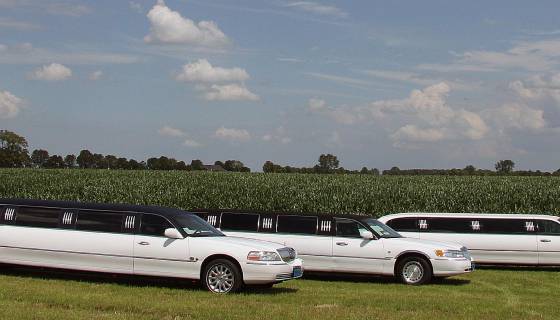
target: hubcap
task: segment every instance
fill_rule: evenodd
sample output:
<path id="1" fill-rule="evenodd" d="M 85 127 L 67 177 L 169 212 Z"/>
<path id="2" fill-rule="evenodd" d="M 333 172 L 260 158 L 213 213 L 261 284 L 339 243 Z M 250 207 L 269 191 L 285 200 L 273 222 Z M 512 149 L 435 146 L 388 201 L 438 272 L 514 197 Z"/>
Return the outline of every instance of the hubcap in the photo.
<path id="1" fill-rule="evenodd" d="M 418 283 L 422 278 L 424 274 L 424 269 L 420 262 L 414 261 L 408 261 L 404 266 L 402 271 L 402 275 L 406 282 L 411 284 Z"/>
<path id="2" fill-rule="evenodd" d="M 233 273 L 231 269 L 225 265 L 221 264 L 213 265 L 208 271 L 206 276 L 206 280 L 209 288 L 212 292 L 221 293 L 225 293 L 230 291 L 233 287 L 235 279 Z"/>

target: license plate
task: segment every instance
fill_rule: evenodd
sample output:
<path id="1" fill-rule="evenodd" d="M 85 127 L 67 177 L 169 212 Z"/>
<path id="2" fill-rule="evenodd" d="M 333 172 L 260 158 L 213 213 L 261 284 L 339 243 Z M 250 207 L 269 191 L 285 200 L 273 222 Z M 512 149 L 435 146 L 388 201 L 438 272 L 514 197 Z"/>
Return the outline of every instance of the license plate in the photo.
<path id="1" fill-rule="evenodd" d="M 294 278 L 298 278 L 302 276 L 303 272 L 302 268 L 298 266 L 293 268 L 293 276 Z"/>

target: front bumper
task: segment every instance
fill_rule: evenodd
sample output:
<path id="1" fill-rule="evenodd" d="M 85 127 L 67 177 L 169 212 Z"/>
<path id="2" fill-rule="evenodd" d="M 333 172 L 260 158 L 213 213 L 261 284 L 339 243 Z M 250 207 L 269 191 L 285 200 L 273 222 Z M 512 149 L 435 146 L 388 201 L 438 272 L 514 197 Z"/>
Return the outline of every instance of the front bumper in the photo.
<path id="1" fill-rule="evenodd" d="M 459 259 L 448 258 L 446 259 L 431 259 L 431 263 L 433 268 L 433 272 L 434 276 L 450 276 L 473 272 L 474 268 L 474 264 L 472 259 L 465 259 L 467 258 Z"/>
<path id="2" fill-rule="evenodd" d="M 301 277 L 303 273 L 303 263 L 301 259 L 296 259 L 288 263 L 282 262 L 271 262 L 267 263 L 251 262 L 247 262 L 242 266 L 243 272 L 243 277 L 245 284 L 261 284 L 276 283 Z"/>

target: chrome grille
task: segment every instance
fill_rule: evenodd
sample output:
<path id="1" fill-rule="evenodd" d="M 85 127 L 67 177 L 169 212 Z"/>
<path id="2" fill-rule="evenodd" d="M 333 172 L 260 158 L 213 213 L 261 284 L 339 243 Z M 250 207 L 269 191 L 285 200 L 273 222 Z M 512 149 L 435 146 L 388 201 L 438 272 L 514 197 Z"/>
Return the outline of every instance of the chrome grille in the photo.
<path id="1" fill-rule="evenodd" d="M 277 250 L 281 257 L 284 262 L 290 262 L 296 259 L 297 257 L 296 251 L 292 248 L 286 247 Z"/>

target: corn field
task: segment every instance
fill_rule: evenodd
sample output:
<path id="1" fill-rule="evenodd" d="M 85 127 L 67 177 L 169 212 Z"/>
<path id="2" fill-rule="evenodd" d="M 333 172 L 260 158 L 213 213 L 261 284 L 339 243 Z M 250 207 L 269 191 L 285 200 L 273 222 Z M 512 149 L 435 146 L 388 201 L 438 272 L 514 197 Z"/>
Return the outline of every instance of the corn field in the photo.
<path id="1" fill-rule="evenodd" d="M 560 215 L 560 177 L 509 177 L 404 176 L 336 175 L 298 174 L 270 174 L 256 173 L 250 174 L 171 171 L 61 170 L 22 169 L 0 169 L 0 198 L 16 198 L 74 200 L 90 202 L 125 203 L 159 205 L 184 209 L 205 208 L 225 208 L 302 212 L 347 213 L 365 213 L 380 216 L 388 213 L 420 211 L 425 212 L 486 212 L 509 213 L 543 213 Z"/>

